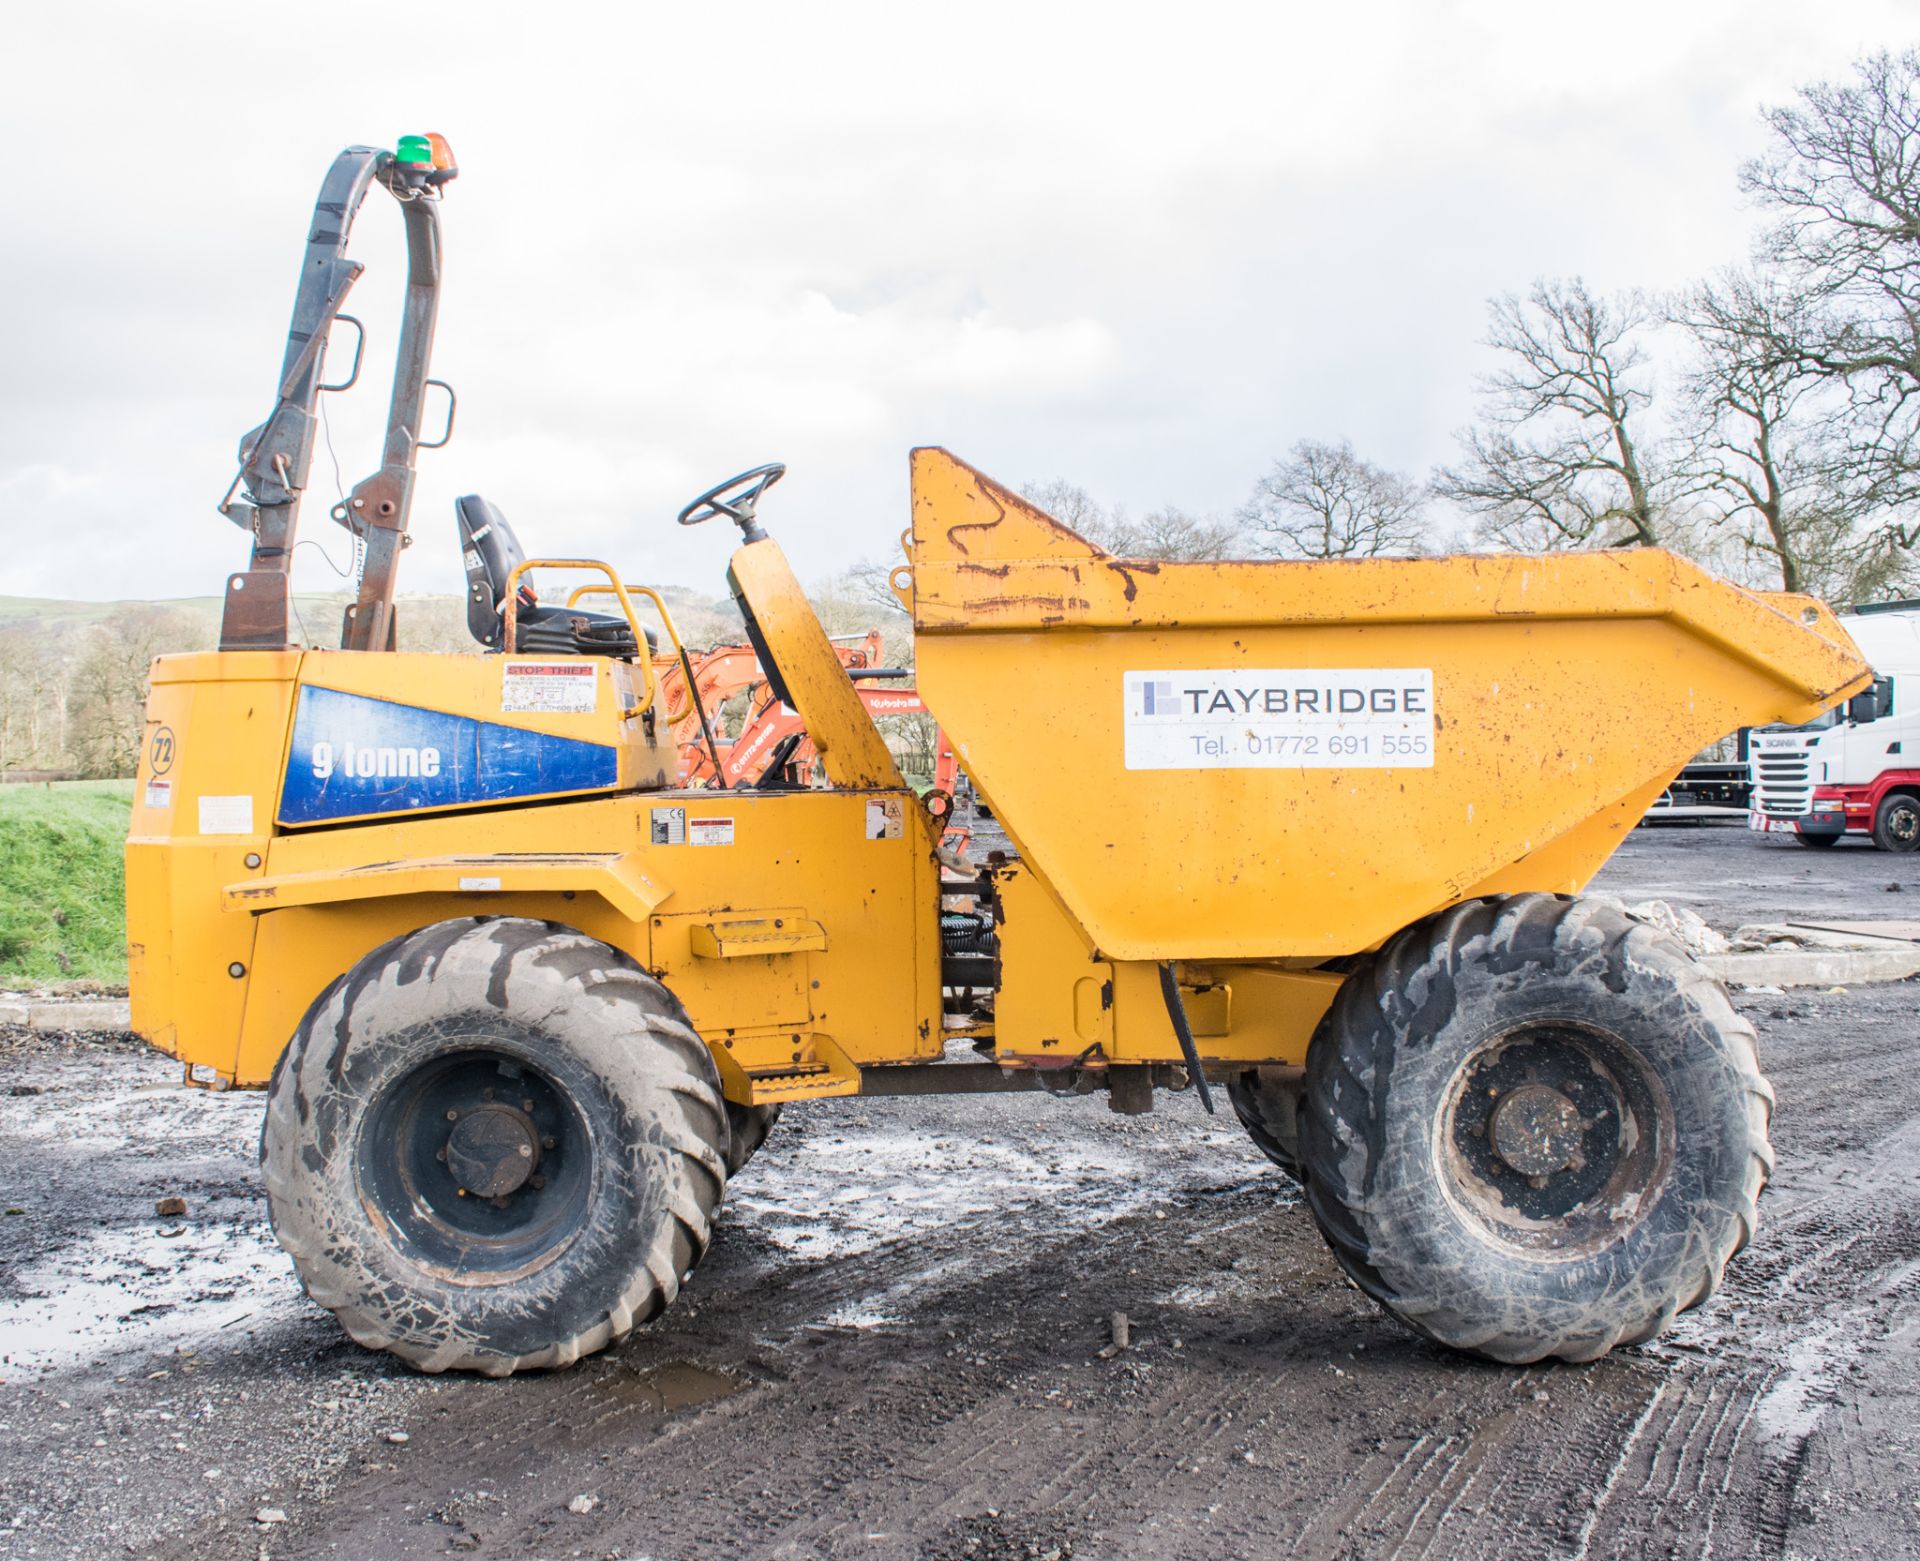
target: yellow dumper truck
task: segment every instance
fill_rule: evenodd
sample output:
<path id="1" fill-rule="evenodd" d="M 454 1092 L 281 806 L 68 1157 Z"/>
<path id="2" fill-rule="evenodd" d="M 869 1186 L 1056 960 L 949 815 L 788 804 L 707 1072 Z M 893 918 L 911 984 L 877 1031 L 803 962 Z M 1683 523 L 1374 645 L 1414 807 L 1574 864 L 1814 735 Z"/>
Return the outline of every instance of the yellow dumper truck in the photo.
<path id="1" fill-rule="evenodd" d="M 268 1090 L 262 1160 L 274 1226 L 309 1293 L 359 1341 L 429 1370 L 562 1367 L 665 1309 L 703 1255 L 726 1184 L 786 1104 L 838 1096 L 1047 1088 L 1147 1110 L 1157 1089 L 1224 1090 L 1262 1150 L 1295 1177 L 1343 1269 L 1378 1303 L 1430 1338 L 1506 1361 L 1595 1358 L 1704 1299 L 1753 1230 L 1772 1102 L 1746 1021 L 1676 940 L 1579 892 L 1688 756 L 1737 726 L 1805 719 L 1867 685 L 1870 672 L 1820 604 L 1738 590 L 1661 551 L 1304 563 L 1159 563 L 1113 557 L 939 448 L 912 454 L 912 522 L 892 585 L 914 620 L 918 686 L 1014 849 L 979 871 L 941 852 L 940 804 L 905 783 L 758 510 L 782 468 L 761 467 L 702 495 L 678 517 L 740 527 L 726 577 L 771 688 L 803 716 L 827 783 L 808 789 L 675 789 L 674 721 L 655 666 L 680 643 L 660 597 L 600 560 L 526 558 L 501 512 L 475 496 L 457 504 L 478 655 L 397 653 L 393 593 L 419 451 L 451 433 L 452 392 L 428 377 L 450 152 L 437 136 L 342 153 L 321 190 L 272 415 L 246 437 L 223 511 L 251 536 L 249 566 L 228 578 L 221 649 L 155 663 L 126 864 L 134 1026 L 202 1083 Z M 325 347 L 359 266 L 344 254 L 352 217 L 375 184 L 397 198 L 408 229 L 409 280 L 383 465 L 332 508 L 364 560 L 338 650 L 303 647 L 289 631 L 289 562 L 314 444 L 324 383 Z M 591 571 L 566 601 L 541 601 L 534 575 Z"/>

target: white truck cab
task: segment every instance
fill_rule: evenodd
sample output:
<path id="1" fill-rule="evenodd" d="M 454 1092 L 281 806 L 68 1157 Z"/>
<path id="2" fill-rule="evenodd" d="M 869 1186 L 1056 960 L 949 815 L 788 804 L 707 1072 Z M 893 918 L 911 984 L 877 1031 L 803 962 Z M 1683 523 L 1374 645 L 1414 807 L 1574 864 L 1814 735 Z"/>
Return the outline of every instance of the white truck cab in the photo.
<path id="1" fill-rule="evenodd" d="M 1881 849 L 1908 853 L 1920 848 L 1920 602 L 1899 602 L 1853 609 L 1839 619 L 1877 673 L 1871 688 L 1805 726 L 1757 728 L 1751 735 L 1752 798 L 1749 825 L 1756 830 L 1791 833 L 1804 846 L 1829 848 L 1849 833 L 1870 837 Z"/>

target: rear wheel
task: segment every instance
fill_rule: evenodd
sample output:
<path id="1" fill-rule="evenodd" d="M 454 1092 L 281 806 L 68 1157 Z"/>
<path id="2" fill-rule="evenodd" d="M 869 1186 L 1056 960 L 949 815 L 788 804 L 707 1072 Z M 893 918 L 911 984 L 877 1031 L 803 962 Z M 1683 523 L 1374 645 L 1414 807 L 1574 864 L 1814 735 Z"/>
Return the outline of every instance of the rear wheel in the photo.
<path id="1" fill-rule="evenodd" d="M 729 1180 L 740 1172 L 761 1146 L 780 1116 L 781 1106 L 775 1105 L 753 1107 L 740 1105 L 730 1100 L 724 1103 L 730 1130 L 729 1143 L 726 1155 L 726 1167 Z"/>
<path id="2" fill-rule="evenodd" d="M 262 1160 L 273 1226 L 309 1293 L 364 1347 L 393 1352 L 422 1370 L 470 1369 L 501 1377 L 521 1368 L 564 1366 L 613 1342 L 666 1308 L 705 1251 L 724 1183 L 729 1128 L 713 1060 L 670 993 L 614 948 L 551 924 L 519 919 L 463 919 L 432 926 L 374 950 L 317 1001 L 296 1034 L 271 1085 Z"/>
<path id="3" fill-rule="evenodd" d="M 1398 935 L 1342 987 L 1310 1048 L 1300 1138 L 1309 1204 L 1336 1257 L 1359 1286 L 1389 1311 L 1434 1340 L 1504 1361 L 1587 1360 L 1660 1333 L 1677 1313 L 1711 1296 L 1727 1259 L 1749 1240 L 1772 1161 L 1767 1132 L 1773 1094 L 1758 1070 L 1751 1027 L 1735 1013 L 1723 989 L 1672 937 L 1610 905 L 1532 894 L 1461 904 Z"/>
<path id="4" fill-rule="evenodd" d="M 1884 798 L 1877 809 L 1872 832 L 1875 844 L 1887 852 L 1910 853 L 1920 848 L 1920 798 L 1904 793 L 1893 793 Z"/>
<path id="5" fill-rule="evenodd" d="M 1298 1116 L 1304 1082 L 1299 1071 L 1274 1068 L 1246 1069 L 1228 1081 L 1228 1096 L 1238 1117 L 1257 1147 L 1288 1176 L 1300 1181 Z"/>

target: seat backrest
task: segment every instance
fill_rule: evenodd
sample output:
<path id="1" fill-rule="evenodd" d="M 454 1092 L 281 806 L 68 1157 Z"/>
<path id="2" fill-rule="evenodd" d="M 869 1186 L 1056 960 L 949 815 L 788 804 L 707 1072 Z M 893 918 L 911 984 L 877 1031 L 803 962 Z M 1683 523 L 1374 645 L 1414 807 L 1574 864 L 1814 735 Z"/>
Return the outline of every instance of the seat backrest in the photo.
<path id="1" fill-rule="evenodd" d="M 470 632 L 483 645 L 497 648 L 503 635 L 502 609 L 509 577 L 526 557 L 509 523 L 496 507 L 477 494 L 457 498 L 455 504 L 468 583 L 467 616 Z M 522 576 L 522 584 L 530 584 L 530 577 Z"/>

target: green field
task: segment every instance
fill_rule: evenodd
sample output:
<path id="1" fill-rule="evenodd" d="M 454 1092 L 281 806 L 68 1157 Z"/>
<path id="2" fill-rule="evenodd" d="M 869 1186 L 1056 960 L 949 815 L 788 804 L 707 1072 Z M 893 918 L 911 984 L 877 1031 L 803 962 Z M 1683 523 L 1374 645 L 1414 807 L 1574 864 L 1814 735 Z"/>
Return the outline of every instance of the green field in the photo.
<path id="1" fill-rule="evenodd" d="M 0 786 L 0 989 L 85 980 L 121 985 L 126 981 L 123 850 L 128 827 L 133 786 L 131 780 Z"/>

